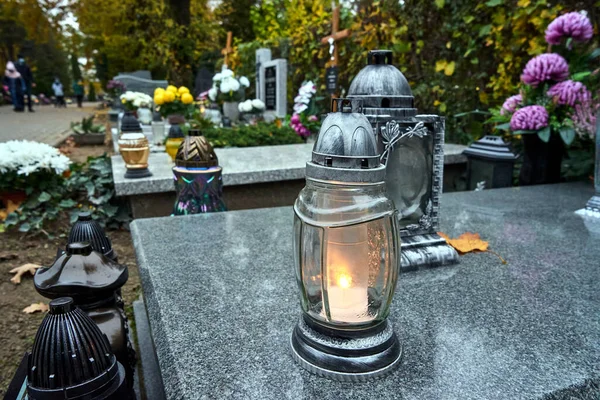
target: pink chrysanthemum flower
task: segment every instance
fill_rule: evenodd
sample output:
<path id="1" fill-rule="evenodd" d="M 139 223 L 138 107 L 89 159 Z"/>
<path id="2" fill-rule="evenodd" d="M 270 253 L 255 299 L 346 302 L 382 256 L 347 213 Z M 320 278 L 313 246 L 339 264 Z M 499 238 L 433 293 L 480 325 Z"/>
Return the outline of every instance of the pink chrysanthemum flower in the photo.
<path id="1" fill-rule="evenodd" d="M 511 130 L 515 131 L 520 130 L 538 130 L 547 126 L 548 126 L 548 113 L 544 107 L 537 105 L 533 105 L 524 107 L 516 111 L 512 116 L 510 123 Z"/>
<path id="2" fill-rule="evenodd" d="M 521 80 L 527 85 L 536 86 L 543 82 L 548 81 L 560 82 L 566 80 L 569 75 L 569 67 L 567 61 L 560 55 L 553 53 L 546 53 L 537 56 L 530 60 L 526 65 L 521 76 Z"/>
<path id="3" fill-rule="evenodd" d="M 557 104 L 562 105 L 575 106 L 575 104 L 583 103 L 591 99 L 591 94 L 587 88 L 580 82 L 576 82 L 571 80 L 567 80 L 554 85 L 548 90 L 547 94 L 554 99 Z"/>
<path id="4" fill-rule="evenodd" d="M 587 42 L 593 37 L 593 27 L 588 17 L 584 13 L 576 12 L 570 12 L 557 18 L 549 24 L 545 34 L 546 41 L 550 44 L 560 44 L 563 38 L 571 38 L 577 42 Z"/>
<path id="5" fill-rule="evenodd" d="M 517 94 L 519 95 L 514 95 L 506 99 L 501 108 L 500 113 L 502 115 L 511 114 L 515 112 L 518 107 L 518 106 L 522 104 L 522 98 L 521 94 Z"/>
<path id="6" fill-rule="evenodd" d="M 600 115 L 600 101 L 594 102 L 591 97 L 577 104 L 573 107 L 573 111 L 570 115 L 574 125 L 575 131 L 582 137 L 586 137 L 595 138 L 597 126 L 597 119 Z"/>

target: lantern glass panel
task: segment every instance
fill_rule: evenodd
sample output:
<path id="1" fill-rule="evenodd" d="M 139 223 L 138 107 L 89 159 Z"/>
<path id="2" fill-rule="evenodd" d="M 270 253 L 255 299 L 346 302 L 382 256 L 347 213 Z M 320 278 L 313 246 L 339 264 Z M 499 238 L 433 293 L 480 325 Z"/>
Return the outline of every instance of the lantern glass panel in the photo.
<path id="1" fill-rule="evenodd" d="M 371 325 L 387 318 L 398 274 L 397 239 L 392 233 L 396 222 L 394 204 L 387 196 L 384 183 L 368 184 L 345 184 L 307 180 L 307 185 L 300 194 L 295 206 L 296 270 L 303 310 L 313 319 L 324 324 L 337 326 L 350 325 Z"/>

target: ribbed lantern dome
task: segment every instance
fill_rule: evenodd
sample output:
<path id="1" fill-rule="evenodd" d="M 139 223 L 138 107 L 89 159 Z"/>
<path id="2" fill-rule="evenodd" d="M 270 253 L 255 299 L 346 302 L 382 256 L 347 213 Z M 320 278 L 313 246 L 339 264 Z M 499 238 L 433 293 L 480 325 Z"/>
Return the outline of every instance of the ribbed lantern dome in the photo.
<path id="1" fill-rule="evenodd" d="M 117 256 L 112 248 L 110 240 L 106 235 L 102 227 L 94 220 L 89 212 L 80 212 L 77 221 L 72 227 L 68 237 L 68 244 L 79 242 L 89 242 L 93 250 L 101 253 L 112 260 L 117 261 Z"/>
<path id="2" fill-rule="evenodd" d="M 392 52 L 388 50 L 374 50 L 369 52 L 367 57 L 368 65 L 362 69 L 352 81 L 350 87 L 347 97 L 352 99 L 356 98 L 363 99 L 366 114 L 386 114 L 385 110 L 379 109 L 403 109 L 402 116 L 413 116 L 417 113 L 414 107 L 414 98 L 409 83 L 402 73 L 393 65 L 392 58 Z"/>
<path id="3" fill-rule="evenodd" d="M 168 136 L 168 138 L 184 138 L 184 134 L 179 124 L 172 124 L 169 129 Z"/>
<path id="4" fill-rule="evenodd" d="M 175 158 L 175 163 L 177 167 L 196 168 L 208 168 L 218 166 L 218 159 L 214 150 L 210 144 L 198 129 L 194 129 L 189 131 L 188 135 L 180 145 Z"/>
<path id="5" fill-rule="evenodd" d="M 108 340 L 88 315 L 74 305 L 73 299 L 69 297 L 61 297 L 50 302 L 49 311 L 42 322 L 36 335 L 32 351 L 28 359 L 28 378 L 27 389 L 29 398 L 34 400 L 75 399 L 120 399 L 127 398 L 127 394 L 124 369 L 112 352 Z"/>
<path id="6" fill-rule="evenodd" d="M 128 270 L 126 266 L 118 264 L 100 253 L 93 250 L 90 243 L 72 243 L 68 245 L 65 253 L 55 260 L 54 264 L 50 268 L 41 267 L 34 276 L 34 284 L 37 291 L 43 296 L 49 298 L 57 298 L 67 295 L 73 297 L 77 304 L 84 304 L 109 298 L 113 298 L 115 291 L 125 284 L 128 278 Z"/>
<path id="7" fill-rule="evenodd" d="M 121 121 L 121 133 L 142 133 L 142 128 L 139 122 L 131 111 L 127 111 L 123 117 Z"/>

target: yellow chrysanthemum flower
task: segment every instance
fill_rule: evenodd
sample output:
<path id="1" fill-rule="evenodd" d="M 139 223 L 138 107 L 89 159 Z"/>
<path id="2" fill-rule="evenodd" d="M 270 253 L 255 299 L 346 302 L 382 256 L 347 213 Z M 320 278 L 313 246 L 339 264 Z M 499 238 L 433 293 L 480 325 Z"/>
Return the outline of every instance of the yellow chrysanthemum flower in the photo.
<path id="1" fill-rule="evenodd" d="M 187 87 L 183 86 L 181 86 L 178 90 L 179 94 L 190 93 L 189 89 Z"/>
<path id="2" fill-rule="evenodd" d="M 164 94 L 166 92 L 162 91 L 164 92 L 155 93 L 154 98 L 154 103 L 159 106 L 165 103 Z"/>
<path id="3" fill-rule="evenodd" d="M 165 92 L 165 89 L 163 88 L 156 88 L 154 92 L 154 95 L 161 94 Z"/>
<path id="4" fill-rule="evenodd" d="M 166 91 L 174 93 L 174 94 L 177 93 L 178 90 L 177 87 L 173 86 L 174 85 L 169 85 L 166 89 Z"/>
<path id="5" fill-rule="evenodd" d="M 189 104 L 193 103 L 193 96 L 189 93 L 183 93 L 181 96 L 181 101 L 185 104 Z"/>
<path id="6" fill-rule="evenodd" d="M 170 103 L 174 101 L 175 99 L 175 94 L 171 91 L 166 91 L 163 95 L 163 99 L 164 103 Z"/>

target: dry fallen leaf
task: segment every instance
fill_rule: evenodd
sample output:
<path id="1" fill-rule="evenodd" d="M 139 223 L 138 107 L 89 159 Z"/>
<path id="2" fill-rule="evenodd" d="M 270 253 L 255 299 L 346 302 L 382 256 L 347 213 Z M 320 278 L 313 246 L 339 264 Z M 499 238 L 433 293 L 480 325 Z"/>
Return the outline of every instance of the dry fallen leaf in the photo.
<path id="1" fill-rule="evenodd" d="M 9 273 L 13 273 L 16 275 L 10 279 L 15 284 L 20 284 L 21 280 L 21 278 L 24 274 L 28 272 L 32 275 L 34 275 L 37 269 L 42 267 L 40 266 L 42 265 L 30 264 L 32 263 L 28 263 L 20 266 L 9 271 Z"/>
<path id="2" fill-rule="evenodd" d="M 18 254 L 14 253 L 6 252 L 0 252 L 0 262 L 14 259 L 18 258 Z"/>
<path id="3" fill-rule="evenodd" d="M 439 235 L 446 240 L 449 245 L 456 249 L 459 253 L 464 254 L 472 252 L 489 252 L 499 257 L 503 264 L 506 264 L 506 262 L 501 256 L 494 252 L 488 249 L 489 245 L 489 242 L 482 240 L 479 234 L 475 233 L 467 232 L 454 239 L 451 238 L 442 232 L 438 232 Z"/>
<path id="4" fill-rule="evenodd" d="M 40 311 L 41 312 L 46 312 L 49 310 L 49 306 L 42 302 L 38 302 L 40 303 L 34 303 L 27 307 L 23 309 L 24 314 L 25 313 L 30 314 Z"/>
<path id="5" fill-rule="evenodd" d="M 5 221 L 9 214 L 17 210 L 22 203 L 20 202 L 15 203 L 11 200 L 7 200 L 6 203 L 6 208 L 2 209 L 0 209 L 0 221 Z"/>

